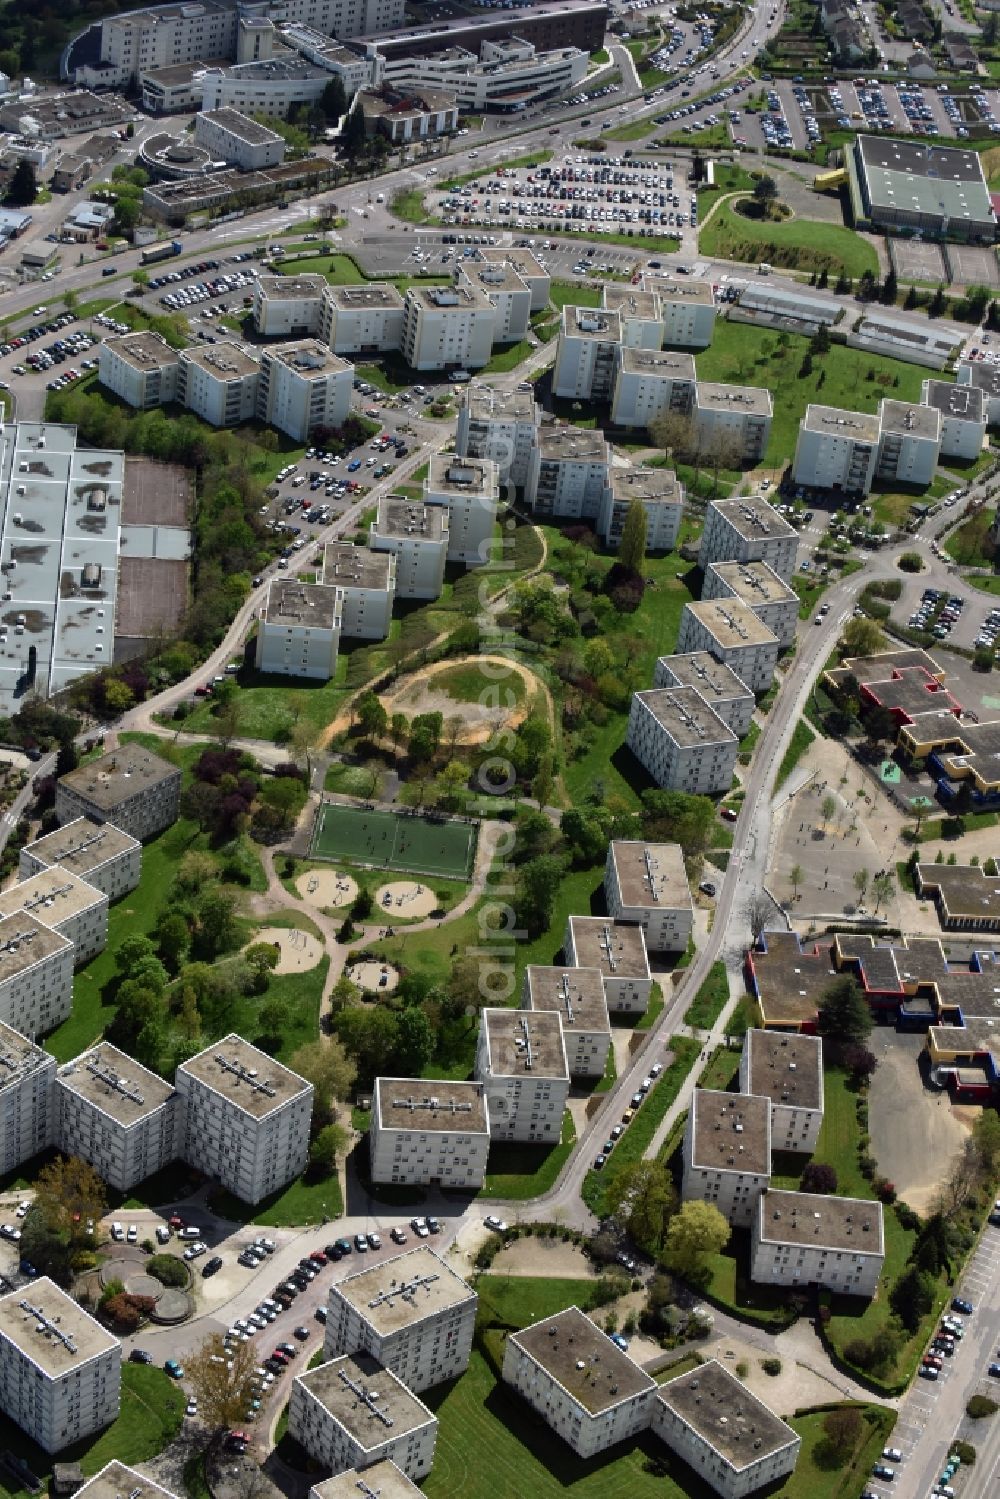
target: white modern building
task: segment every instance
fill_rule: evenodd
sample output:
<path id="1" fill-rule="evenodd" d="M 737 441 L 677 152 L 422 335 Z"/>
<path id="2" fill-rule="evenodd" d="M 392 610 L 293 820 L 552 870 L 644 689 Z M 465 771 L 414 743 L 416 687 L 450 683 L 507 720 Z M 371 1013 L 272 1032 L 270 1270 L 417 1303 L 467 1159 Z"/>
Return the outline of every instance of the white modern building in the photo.
<path id="1" fill-rule="evenodd" d="M 121 1343 L 50 1279 L 44 1276 L 0 1299 L 0 1410 L 31 1439 L 50 1455 L 79 1442 L 111 1424 L 119 1415 Z"/>
<path id="2" fill-rule="evenodd" d="M 682 1201 L 701 1200 L 712 1204 L 732 1226 L 751 1227 L 759 1198 L 769 1185 L 771 1160 L 770 1099 L 706 1089 L 695 1089 L 683 1140 Z"/>
<path id="3" fill-rule="evenodd" d="M 507 1336 L 502 1373 L 503 1381 L 520 1395 L 549 1428 L 565 1442 L 579 1458 L 589 1459 L 643 1432 L 649 1425 L 657 1386 L 650 1377 L 576 1306 Z"/>
<path id="4" fill-rule="evenodd" d="M 463 259 L 458 264 L 456 275 L 458 285 L 486 294 L 494 310 L 493 343 L 498 344 L 514 343 L 524 339 L 528 332 L 532 298 L 531 290 L 513 267 L 502 263 Z"/>
<path id="5" fill-rule="evenodd" d="M 195 116 L 194 138 L 196 143 L 212 153 L 214 159 L 248 172 L 280 164 L 284 159 L 286 147 L 284 139 L 274 131 L 235 109 L 200 110 Z"/>
<path id="6" fill-rule="evenodd" d="M 10 1173 L 52 1143 L 53 1091 L 57 1066 L 56 1059 L 9 1026 L 0 1023 L 0 1172 Z"/>
<path id="7" fill-rule="evenodd" d="M 104 893 L 110 901 L 115 901 L 138 884 L 141 872 L 141 845 L 136 839 L 110 823 L 99 824 L 82 817 L 22 847 L 19 861 L 19 879 L 24 880 L 37 873 L 57 866 L 66 870 Z"/>
<path id="8" fill-rule="evenodd" d="M 0 919 L 0 1021 L 29 1037 L 47 1034 L 69 1015 L 72 1003 L 74 953 L 72 944 L 34 916 L 21 915 Z"/>
<path id="9" fill-rule="evenodd" d="M 462 286 L 411 286 L 406 290 L 400 348 L 404 360 L 414 370 L 472 370 L 481 368 L 488 363 L 492 352 L 495 314 L 493 306 L 485 292 L 466 283 Z"/>
<path id="10" fill-rule="evenodd" d="M 485 1007 L 481 1012 L 475 1071 L 485 1090 L 491 1140 L 551 1146 L 560 1142 L 563 1117 L 569 1091 L 569 1073 L 560 1017 L 557 1012 Z"/>
<path id="11" fill-rule="evenodd" d="M 763 624 L 754 609 L 734 598 L 713 598 L 687 603 L 682 612 L 677 644 L 677 653 L 707 651 L 733 670 L 755 694 L 767 692 L 773 680 L 779 652 L 779 641 L 769 628 Z"/>
<path id="12" fill-rule="evenodd" d="M 485 1176 L 490 1138 L 485 1092 L 482 1083 L 378 1077 L 375 1082 L 369 1143 L 372 1181 L 379 1183 L 395 1183 L 479 1190 Z"/>
<path id="13" fill-rule="evenodd" d="M 609 402 L 612 397 L 619 352 L 622 342 L 621 317 L 616 313 L 600 309 L 564 304 L 552 382 L 552 394 L 558 398 L 583 402 Z"/>
<path id="14" fill-rule="evenodd" d="M 526 484 L 531 453 L 536 440 L 539 426 L 539 413 L 532 385 L 520 384 L 511 390 L 497 388 L 482 380 L 474 380 L 465 389 L 458 411 L 455 448 L 458 457 L 488 459 L 497 465 L 499 481 L 521 487 Z"/>
<path id="15" fill-rule="evenodd" d="M 100 824 L 109 823 L 141 842 L 173 824 L 178 818 L 181 784 L 181 770 L 139 744 L 127 744 L 65 774 L 57 781 L 55 809 L 58 820 L 63 826 L 81 817 Z"/>
<path id="16" fill-rule="evenodd" d="M 982 393 L 984 401 L 984 408 L 987 425 L 991 427 L 1000 425 L 1000 367 L 990 364 L 960 360 L 956 367 L 956 378 L 958 386 L 974 388 Z"/>
<path id="17" fill-rule="evenodd" d="M 161 335 L 149 329 L 113 337 L 101 342 L 98 349 L 98 376 L 100 384 L 134 408 L 142 410 L 158 407 L 177 399 L 177 384 L 180 356 Z"/>
<path id="18" fill-rule="evenodd" d="M 655 664 L 653 688 L 693 688 L 729 729 L 741 740 L 748 733 L 756 705 L 753 693 L 734 671 L 706 651 L 660 657 Z"/>
<path id="19" fill-rule="evenodd" d="M 213 427 L 226 427 L 239 425 L 256 417 L 260 371 L 259 355 L 233 340 L 206 346 L 193 346 L 180 351 L 177 393 L 182 404 Z"/>
<path id="20" fill-rule="evenodd" d="M 669 347 L 704 349 L 711 344 L 714 332 L 716 305 L 711 281 L 698 278 L 677 279 L 666 274 L 646 271 L 640 285 L 656 294 L 660 303 L 662 319 L 662 345 Z"/>
<path id="21" fill-rule="evenodd" d="M 459 112 L 455 92 L 448 90 L 422 87 L 418 89 L 386 81 L 377 89 L 363 89 L 356 97 L 353 108 L 361 110 L 368 134 L 377 132 L 386 137 L 393 145 L 404 146 L 412 142 L 436 139 L 454 132 L 458 124 Z"/>
<path id="22" fill-rule="evenodd" d="M 663 340 L 663 323 L 659 299 L 655 293 L 627 283 L 605 282 L 603 287 L 602 308 L 617 315 L 620 321 L 621 346 L 655 351 L 661 348 Z"/>
<path id="23" fill-rule="evenodd" d="M 543 426 L 539 431 L 529 457 L 524 496 L 526 502 L 538 516 L 571 519 L 589 519 L 596 523 L 608 483 L 610 450 L 600 431 L 568 426 Z"/>
<path id="24" fill-rule="evenodd" d="M 738 738 L 693 687 L 655 689 L 633 694 L 625 743 L 661 788 L 714 796 L 731 788 L 738 747 Z"/>
<path id="25" fill-rule="evenodd" d="M 794 483 L 810 488 L 840 490 L 848 494 L 868 494 L 874 479 L 878 458 L 880 425 L 878 414 L 839 409 L 817 404 L 809 404 L 800 422 L 792 470 Z"/>
<path id="26" fill-rule="evenodd" d="M 339 588 L 325 584 L 300 583 L 296 578 L 277 576 L 269 582 L 265 604 L 259 614 L 255 653 L 256 670 L 266 673 L 327 681 L 335 674 L 343 625 L 344 595 Z"/>
<path id="27" fill-rule="evenodd" d="M 441 594 L 449 548 L 449 520 L 447 511 L 439 505 L 427 505 L 400 495 L 382 494 L 378 498 L 376 519 L 370 524 L 368 545 L 373 552 L 394 553 L 396 564 L 395 597 L 402 599 L 435 599 Z"/>
<path id="28" fill-rule="evenodd" d="M 256 278 L 253 289 L 253 315 L 255 330 L 264 338 L 301 338 L 320 333 L 324 293 L 329 289 L 325 277 L 315 274 L 290 275 L 262 274 Z"/>
<path id="29" fill-rule="evenodd" d="M 39 871 L 0 893 L 0 918 L 14 918 L 22 914 L 38 916 L 48 926 L 73 944 L 75 965 L 79 967 L 103 950 L 107 941 L 109 900 L 105 893 L 64 868 L 56 867 Z"/>
<path id="30" fill-rule="evenodd" d="M 257 413 L 260 419 L 300 442 L 306 442 L 314 432 L 340 430 L 350 411 L 354 374 L 353 367 L 316 339 L 308 339 L 261 349 Z"/>
<path id="31" fill-rule="evenodd" d="M 763 388 L 697 381 L 692 411 L 695 441 L 700 455 L 718 455 L 721 468 L 752 466 L 764 460 L 769 439 L 773 412 L 771 392 Z"/>
<path id="32" fill-rule="evenodd" d="M 603 886 L 609 914 L 615 921 L 642 926 L 647 950 L 651 952 L 682 952 L 686 950 L 693 931 L 693 904 L 682 852 L 679 845 L 666 843 L 656 844 L 627 840 L 612 840 L 608 847 Z"/>
<path id="33" fill-rule="evenodd" d="M 528 107 L 576 89 L 587 75 L 588 53 L 572 46 L 537 52 L 532 43 L 514 35 L 504 38 L 481 40 L 477 53 L 457 45 L 448 45 L 449 37 L 443 33 L 440 50 L 423 56 L 416 47 L 412 55 L 395 55 L 387 59 L 386 77 L 398 86 L 406 84 L 433 87 L 452 92 L 460 110 L 468 112 L 493 111 L 508 113 L 514 108 Z"/>
<path id="34" fill-rule="evenodd" d="M 488 565 L 495 555 L 494 535 L 499 497 L 498 466 L 489 458 L 460 458 L 442 453 L 433 453 L 429 460 L 428 473 L 423 485 L 424 506 L 441 506 L 448 510 L 448 561 L 462 563 L 468 567 Z"/>
<path id="35" fill-rule="evenodd" d="M 699 553 L 699 564 L 705 572 L 712 562 L 736 561 L 741 562 L 764 561 L 781 578 L 787 582 L 795 571 L 798 539 L 796 530 L 766 501 L 758 497 L 710 500 L 706 513 Z"/>
<path id="36" fill-rule="evenodd" d="M 928 379 L 923 382 L 921 399 L 923 404 L 939 411 L 941 419 L 940 440 L 940 457 L 945 458 L 957 458 L 972 461 L 979 457 L 985 443 L 988 414 L 987 398 L 982 390 L 973 386 Z"/>
<path id="37" fill-rule="evenodd" d="M 360 1499 L 371 1499 L 372 1493 L 380 1499 L 421 1499 L 422 1491 L 389 1458 L 378 1461 L 364 1470 L 363 1474 L 357 1469 L 351 1468 L 313 1485 L 309 1492 L 309 1499 Z M 372 1492 L 366 1495 L 366 1488 Z"/>
<path id="38" fill-rule="evenodd" d="M 750 1028 L 746 1033 L 739 1071 L 740 1093 L 767 1097 L 771 1104 L 771 1150 L 811 1155 L 816 1149 L 824 1112 L 823 1043 L 818 1036 Z"/>
<path id="39" fill-rule="evenodd" d="M 428 1244 L 420 1245 L 366 1268 L 333 1284 L 329 1293 L 323 1352 L 326 1360 L 361 1352 L 370 1355 L 415 1394 L 461 1375 L 468 1366 L 476 1321 L 477 1295 Z"/>
<path id="40" fill-rule="evenodd" d="M 414 1482 L 427 1475 L 431 1467 L 438 1428 L 438 1420 L 400 1380 L 365 1352 L 342 1356 L 303 1372 L 293 1379 L 288 1411 L 288 1432 L 320 1467 L 336 1473 L 349 1468 L 363 1470 L 388 1458 Z"/>
<path id="41" fill-rule="evenodd" d="M 124 1193 L 177 1158 L 180 1145 L 177 1096 L 173 1087 L 109 1043 L 102 1042 L 58 1069 L 55 1092 L 56 1142 L 63 1155 L 82 1157 L 115 1190 Z"/>
<path id="42" fill-rule="evenodd" d="M 566 966 L 598 969 L 602 977 L 609 1014 L 645 1014 L 652 992 L 652 980 L 642 926 L 621 923 L 605 917 L 570 915 L 567 921 L 562 950 Z"/>
<path id="43" fill-rule="evenodd" d="M 768 1189 L 758 1199 L 752 1225 L 750 1275 L 754 1282 L 803 1288 L 816 1286 L 838 1294 L 872 1298 L 878 1287 L 885 1255 L 882 1204 L 877 1201 Z"/>
<path id="44" fill-rule="evenodd" d="M 230 1034 L 176 1068 L 175 1083 L 184 1113 L 184 1158 L 243 1201 L 254 1205 L 301 1174 L 307 1163 L 314 1089 L 311 1084 L 236 1034 Z"/>
<path id="45" fill-rule="evenodd" d="M 379 640 L 386 638 L 390 632 L 395 591 L 396 558 L 392 553 L 377 552 L 345 542 L 330 542 L 324 547 L 322 579 L 325 587 L 337 589 L 342 596 L 341 615 L 341 635 L 348 638 Z"/>
<path id="46" fill-rule="evenodd" d="M 544 311 L 548 306 L 551 290 L 551 275 L 540 260 L 536 251 L 524 246 L 480 247 L 476 248 L 472 259 L 490 264 L 511 267 L 531 291 L 531 312 Z"/>
<path id="47" fill-rule="evenodd" d="M 604 1076 L 611 1044 L 611 1032 L 603 976 L 599 968 L 528 965 L 525 972 L 520 1003 L 523 1009 L 541 1012 L 556 1012 L 560 1019 L 570 1078 L 591 1078 Z"/>
<path id="48" fill-rule="evenodd" d="M 649 552 L 672 550 L 675 546 L 683 513 L 684 490 L 673 470 L 666 468 L 641 468 L 631 465 L 611 464 L 597 519 L 597 533 L 608 547 L 615 549 L 619 547 L 625 522 L 630 506 L 635 502 L 642 503 L 646 516 L 646 547 Z"/>
<path id="49" fill-rule="evenodd" d="M 795 640 L 798 618 L 799 599 L 794 589 L 763 562 L 721 562 L 711 564 L 703 575 L 702 600 L 732 600 L 752 609 L 759 620 L 777 639 L 781 648 L 789 647 Z"/>
<path id="50" fill-rule="evenodd" d="M 657 1388 L 650 1426 L 663 1443 L 723 1499 L 743 1499 L 795 1471 L 802 1438 L 746 1387 L 744 1383 L 715 1358 Z"/>
<path id="51" fill-rule="evenodd" d="M 369 282 L 362 285 L 327 285 L 322 294 L 319 331 L 322 338 L 335 353 L 366 355 L 397 351 L 401 348 L 403 340 L 404 300 L 397 288 L 389 282 Z"/>
<path id="52" fill-rule="evenodd" d="M 614 425 L 627 428 L 647 429 L 667 413 L 676 418 L 678 446 L 690 446 L 693 433 L 691 419 L 696 381 L 695 359 L 689 354 L 667 350 L 656 351 L 623 347 L 618 353 L 611 406 L 611 420 Z"/>
<path id="53" fill-rule="evenodd" d="M 921 487 L 929 486 L 935 476 L 941 441 L 941 411 L 935 407 L 891 399 L 882 399 L 879 408 L 880 432 L 879 451 L 876 475 L 879 479 Z"/>

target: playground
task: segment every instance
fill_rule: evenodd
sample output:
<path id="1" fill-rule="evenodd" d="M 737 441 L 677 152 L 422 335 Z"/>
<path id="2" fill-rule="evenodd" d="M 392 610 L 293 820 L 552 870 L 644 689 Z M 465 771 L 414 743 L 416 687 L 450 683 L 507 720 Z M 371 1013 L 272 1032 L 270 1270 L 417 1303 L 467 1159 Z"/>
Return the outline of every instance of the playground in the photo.
<path id="1" fill-rule="evenodd" d="M 307 971 L 317 966 L 324 955 L 323 945 L 315 936 L 295 927 L 266 927 L 257 932 L 254 942 L 275 945 L 279 950 L 279 959 L 275 971 L 278 975 Z"/>
<path id="2" fill-rule="evenodd" d="M 318 810 L 313 837 L 311 857 L 343 861 L 372 868 L 464 879 L 470 876 L 474 865 L 478 828 L 476 823 L 429 814 L 408 813 L 327 802 Z"/>
<path id="3" fill-rule="evenodd" d="M 414 919 L 428 916 L 439 904 L 436 894 L 426 885 L 409 881 L 397 881 L 382 886 L 376 891 L 375 900 L 378 910 L 389 919 Z"/>
<path id="4" fill-rule="evenodd" d="M 351 905 L 358 893 L 358 884 L 352 877 L 334 870 L 322 870 L 312 869 L 299 874 L 295 881 L 295 887 L 302 899 L 319 908 L 337 908 Z"/>

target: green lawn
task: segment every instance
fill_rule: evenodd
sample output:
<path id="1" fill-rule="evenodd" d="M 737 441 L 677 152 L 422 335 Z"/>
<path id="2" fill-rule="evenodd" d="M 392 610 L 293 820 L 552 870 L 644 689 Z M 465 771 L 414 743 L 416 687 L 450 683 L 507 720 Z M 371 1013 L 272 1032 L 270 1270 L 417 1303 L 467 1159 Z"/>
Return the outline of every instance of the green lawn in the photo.
<path id="1" fill-rule="evenodd" d="M 605 138 L 612 140 L 633 141 L 643 139 L 651 133 L 654 128 L 654 121 L 650 118 L 635 121 L 630 124 L 619 126 L 602 133 Z"/>
<path id="2" fill-rule="evenodd" d="M 572 914 L 603 914 L 606 910 L 603 894 L 603 864 L 584 870 L 570 870 L 561 880 L 554 907 L 553 917 L 547 932 L 530 942 L 517 944 L 516 961 L 519 978 L 528 964 L 548 965 L 554 963 L 557 953 L 561 950 L 568 917 Z"/>
<path id="3" fill-rule="evenodd" d="M 527 340 L 522 340 L 513 344 L 502 347 L 492 354 L 491 358 L 481 372 L 484 375 L 509 372 L 514 369 L 533 352 L 533 344 Z"/>
<path id="4" fill-rule="evenodd" d="M 217 1191 L 211 1195 L 212 1211 L 231 1221 L 277 1227 L 298 1227 L 318 1224 L 341 1217 L 343 1210 L 343 1201 L 338 1177 L 334 1176 L 313 1182 L 300 1178 L 253 1208 L 225 1191 Z"/>
<path id="5" fill-rule="evenodd" d="M 574 305 L 596 307 L 600 305 L 603 293 L 601 285 L 595 284 L 579 284 L 568 282 L 552 281 L 550 291 L 550 302 L 559 310 L 565 305 Z"/>
<path id="6" fill-rule="evenodd" d="M 879 267 L 875 249 L 854 231 L 838 224 L 794 218 L 774 222 L 752 220 L 736 212 L 731 199 L 721 205 L 699 235 L 699 253 L 740 261 L 767 261 L 776 266 L 813 270 L 843 271 L 851 277 L 860 277 L 866 269 L 878 275 Z"/>
<path id="7" fill-rule="evenodd" d="M 434 674 L 433 682 L 435 691 L 442 691 L 459 703 L 480 703 L 486 694 L 494 694 L 498 689 L 498 678 L 487 668 L 468 662 L 448 667 Z M 523 678 L 515 672 L 505 672 L 499 686 L 503 691 L 505 705 L 512 707 L 524 702 L 526 688 Z"/>
<path id="8" fill-rule="evenodd" d="M 427 211 L 422 190 L 415 188 L 407 189 L 403 188 L 394 194 L 390 205 L 392 213 L 397 217 L 407 222 L 420 225 L 439 221 L 434 219 Z"/>
<path id="9" fill-rule="evenodd" d="M 962 522 L 944 542 L 945 551 L 962 566 L 991 566 L 994 561 L 995 549 L 988 539 L 988 534 L 993 518 L 993 511 L 989 506 L 980 510 Z"/>
<path id="10" fill-rule="evenodd" d="M 350 653 L 341 652 L 338 658 L 336 676 L 327 682 L 291 682 L 287 677 L 266 675 L 253 670 L 243 670 L 237 680 L 239 688 L 236 699 L 240 714 L 238 732 L 240 737 L 276 741 L 287 737 L 296 723 L 301 719 L 318 731 L 324 729 L 336 716 L 347 697 L 346 679 Z M 202 700 L 184 722 L 183 728 L 194 732 L 213 733 L 216 721 L 210 699 Z"/>
<path id="11" fill-rule="evenodd" d="M 533 1277 L 518 1275 L 506 1275 L 494 1272 L 481 1274 L 476 1279 L 475 1288 L 479 1298 L 478 1316 L 482 1324 L 520 1329 L 575 1305 L 586 1311 L 591 1305 L 596 1278 Z"/>
<path id="12" fill-rule="evenodd" d="M 308 256 L 298 259 L 283 259 L 279 268 L 281 274 L 293 276 L 305 274 L 323 274 L 331 284 L 361 284 L 368 280 L 353 259 L 343 254 L 328 254 L 330 255 Z"/>
<path id="13" fill-rule="evenodd" d="M 708 976 L 699 989 L 694 999 L 684 1015 L 684 1022 L 694 1028 L 710 1030 L 715 1023 L 729 999 L 729 983 L 725 965 L 721 960 L 713 963 Z"/>
<path id="14" fill-rule="evenodd" d="M 779 767 L 774 788 L 776 792 L 789 777 L 801 758 L 805 755 L 817 736 L 804 720 L 798 720 L 787 749 Z"/>
<path id="15" fill-rule="evenodd" d="M 572 1151 L 577 1136 L 569 1110 L 564 1113 L 560 1143 L 551 1147 L 498 1144 L 491 1146 L 487 1172 L 479 1196 L 504 1200 L 528 1201 L 542 1195 L 551 1188 Z"/>

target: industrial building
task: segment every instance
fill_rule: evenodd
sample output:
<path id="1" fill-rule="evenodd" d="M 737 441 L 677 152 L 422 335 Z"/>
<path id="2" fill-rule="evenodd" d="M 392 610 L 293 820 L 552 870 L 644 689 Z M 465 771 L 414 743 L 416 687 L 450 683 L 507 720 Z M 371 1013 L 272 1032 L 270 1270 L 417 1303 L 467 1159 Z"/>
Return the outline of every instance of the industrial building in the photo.
<path id="1" fill-rule="evenodd" d="M 996 241 L 996 219 L 979 154 L 973 150 L 860 134 L 845 155 L 855 227 L 872 232 L 990 245 Z"/>

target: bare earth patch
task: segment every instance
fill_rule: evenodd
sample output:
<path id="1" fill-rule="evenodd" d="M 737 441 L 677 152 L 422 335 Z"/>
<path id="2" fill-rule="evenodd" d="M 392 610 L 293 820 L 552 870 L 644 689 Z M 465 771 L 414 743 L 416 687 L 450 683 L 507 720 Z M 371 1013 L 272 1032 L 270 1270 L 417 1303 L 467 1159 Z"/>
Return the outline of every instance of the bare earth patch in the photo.
<path id="1" fill-rule="evenodd" d="M 389 993 L 397 987 L 399 980 L 399 973 L 392 965 L 369 961 L 365 961 L 350 965 L 347 970 L 347 977 L 361 988 L 372 993 Z"/>
<path id="2" fill-rule="evenodd" d="M 275 973 L 282 974 L 308 971 L 319 964 L 324 954 L 323 944 L 311 934 L 295 928 L 265 927 L 258 932 L 253 941 L 277 945 L 280 954 Z"/>
<path id="3" fill-rule="evenodd" d="M 321 909 L 346 906 L 352 903 L 358 893 L 358 883 L 349 875 L 332 870 L 315 869 L 301 873 L 295 880 L 295 887 L 303 900 Z"/>
<path id="4" fill-rule="evenodd" d="M 438 905 L 436 895 L 426 884 L 409 881 L 396 881 L 379 887 L 375 895 L 376 906 L 381 914 L 390 919 L 394 916 L 408 918 L 428 916 Z"/>
<path id="5" fill-rule="evenodd" d="M 532 1236 L 518 1238 L 501 1250 L 493 1262 L 490 1273 L 497 1275 L 509 1274 L 530 1277 L 541 1276 L 559 1278 L 594 1278 L 593 1264 L 576 1245 L 557 1239 L 549 1239 Z"/>
<path id="6" fill-rule="evenodd" d="M 529 697 L 541 686 L 533 673 L 524 666 L 505 657 L 484 655 L 480 657 L 455 659 L 438 662 L 404 679 L 393 692 L 381 695 L 381 700 L 388 713 L 402 712 L 411 717 L 424 713 L 441 712 L 447 725 L 448 718 L 461 718 L 462 726 L 455 743 L 466 745 L 482 743 L 504 726 L 517 727 L 527 715 L 529 706 L 526 702 L 507 708 L 503 679 L 499 674 L 495 684 L 485 692 L 483 702 L 459 702 L 445 691 L 434 687 L 434 676 L 444 672 L 450 672 L 467 661 L 481 667 L 491 665 L 517 675 L 523 680 Z"/>

